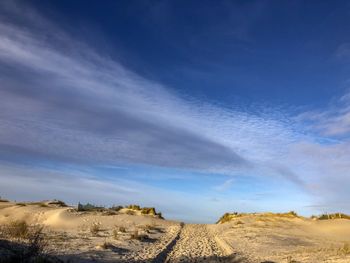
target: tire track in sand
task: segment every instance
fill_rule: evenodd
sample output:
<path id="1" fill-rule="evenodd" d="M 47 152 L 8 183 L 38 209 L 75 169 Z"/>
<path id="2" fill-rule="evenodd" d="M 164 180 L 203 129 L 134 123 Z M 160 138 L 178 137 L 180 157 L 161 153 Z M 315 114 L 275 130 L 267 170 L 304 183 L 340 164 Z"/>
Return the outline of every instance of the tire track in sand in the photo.
<path id="1" fill-rule="evenodd" d="M 225 256 L 224 250 L 220 247 L 216 241 L 214 236 L 205 224 L 186 224 L 181 230 L 178 236 L 172 245 L 171 249 L 166 250 L 167 255 L 165 261 L 156 261 L 159 262 L 172 263 L 189 262 L 187 263 L 204 262 L 208 263 L 211 262 L 231 262 L 232 258 L 228 261 L 230 257 Z"/>

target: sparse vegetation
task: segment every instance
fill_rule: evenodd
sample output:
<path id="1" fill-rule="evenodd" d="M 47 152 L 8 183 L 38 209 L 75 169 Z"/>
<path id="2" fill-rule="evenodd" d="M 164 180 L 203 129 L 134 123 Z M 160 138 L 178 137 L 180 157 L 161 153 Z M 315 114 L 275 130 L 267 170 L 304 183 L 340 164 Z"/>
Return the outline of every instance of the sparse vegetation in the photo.
<path id="1" fill-rule="evenodd" d="M 77 211 L 102 211 L 107 210 L 104 207 L 100 206 L 93 205 L 89 203 L 85 204 L 81 204 L 79 201 L 77 208 Z"/>
<path id="2" fill-rule="evenodd" d="M 24 221 L 20 220 L 18 220 L 16 221 L 11 222 L 2 229 L 3 234 L 5 234 L 5 236 L 12 238 L 26 238 L 29 232 L 29 228 L 28 224 Z"/>
<path id="3" fill-rule="evenodd" d="M 119 232 L 124 233 L 126 233 L 126 228 L 122 226 L 119 227 Z"/>
<path id="4" fill-rule="evenodd" d="M 113 215 L 117 215 L 117 212 L 112 210 L 108 210 L 110 209 L 107 210 L 102 212 L 102 215 L 109 216 Z"/>
<path id="5" fill-rule="evenodd" d="M 100 247 L 103 249 L 108 249 L 114 246 L 110 243 L 106 241 L 104 241 L 104 242 Z"/>
<path id="6" fill-rule="evenodd" d="M 130 206 L 126 206 L 126 208 L 133 210 L 139 211 L 140 209 L 141 211 L 141 207 L 138 205 L 128 205 Z"/>
<path id="7" fill-rule="evenodd" d="M 63 201 L 54 199 L 53 201 L 48 202 L 48 205 L 53 205 L 59 207 L 67 207 L 67 204 L 64 202 Z"/>
<path id="8" fill-rule="evenodd" d="M 24 203 L 20 202 L 21 203 L 16 203 L 17 206 L 26 206 L 28 204 Z"/>
<path id="9" fill-rule="evenodd" d="M 119 237 L 119 233 L 118 229 L 113 229 L 112 234 L 113 234 L 113 238 L 117 240 Z"/>
<path id="10" fill-rule="evenodd" d="M 116 205 L 112 206 L 113 207 L 109 208 L 110 210 L 118 212 L 119 211 L 124 208 L 122 207 L 124 206 L 114 206 Z"/>
<path id="11" fill-rule="evenodd" d="M 143 208 L 138 205 L 128 205 L 130 206 L 126 206 L 126 208 L 132 210 L 137 211 L 141 211 L 141 214 L 144 215 L 148 215 L 155 216 L 161 219 L 165 219 L 162 217 L 162 213 L 159 212 L 157 213 L 155 208 L 153 207 L 143 207 Z M 129 214 L 128 212 L 125 213 Z"/>
<path id="12" fill-rule="evenodd" d="M 240 216 L 244 215 L 237 212 L 232 212 L 234 213 L 226 213 L 216 222 L 217 224 L 219 223 L 223 224 L 221 223 L 224 223 L 231 221 L 234 218 L 238 217 L 242 217 Z"/>
<path id="13" fill-rule="evenodd" d="M 156 215 L 156 211 L 154 207 L 145 207 L 141 209 L 141 214 L 152 215 Z"/>
<path id="14" fill-rule="evenodd" d="M 144 234 L 140 234 L 138 230 L 136 230 L 131 234 L 130 239 L 132 239 L 142 241 L 148 240 L 149 239 L 148 235 Z"/>
<path id="15" fill-rule="evenodd" d="M 97 222 L 93 222 L 91 226 L 90 227 L 90 231 L 92 235 L 97 236 L 102 229 L 101 228 L 101 223 Z"/>
<path id="16" fill-rule="evenodd" d="M 317 216 L 312 216 L 311 218 L 319 220 L 323 220 L 340 219 L 350 219 L 350 216 L 346 214 L 342 213 L 336 213 L 328 214 L 327 213 Z"/>
<path id="17" fill-rule="evenodd" d="M 338 250 L 338 254 L 347 255 L 349 255 L 350 253 L 350 244 L 348 243 L 344 243 L 344 245 Z"/>
<path id="18" fill-rule="evenodd" d="M 135 212 L 130 210 L 129 210 L 125 212 L 127 213 L 125 214 L 130 215 L 135 215 Z"/>
<path id="19" fill-rule="evenodd" d="M 292 256 L 288 256 L 287 259 L 287 263 L 296 263 L 298 262 L 294 260 L 293 261 Z"/>
<path id="20" fill-rule="evenodd" d="M 252 213 L 251 215 L 270 217 L 283 217 L 292 218 L 299 217 L 297 213 L 293 211 L 289 211 L 291 212 L 283 213 Z M 233 219 L 248 215 L 250 214 L 246 213 L 242 213 L 234 212 L 232 213 L 226 213 L 215 223 L 220 224 L 225 223 L 230 221 Z"/>
<path id="21" fill-rule="evenodd" d="M 46 263 L 55 262 L 62 262 L 58 259 L 50 256 L 48 256 L 45 252 L 47 245 L 43 231 L 43 227 L 36 225 L 29 225 L 24 221 L 14 221 L 6 225 L 1 226 L 0 231 L 0 238 L 4 240 L 0 243 L 0 248 L 3 253 L 0 262 L 48 262 Z"/>

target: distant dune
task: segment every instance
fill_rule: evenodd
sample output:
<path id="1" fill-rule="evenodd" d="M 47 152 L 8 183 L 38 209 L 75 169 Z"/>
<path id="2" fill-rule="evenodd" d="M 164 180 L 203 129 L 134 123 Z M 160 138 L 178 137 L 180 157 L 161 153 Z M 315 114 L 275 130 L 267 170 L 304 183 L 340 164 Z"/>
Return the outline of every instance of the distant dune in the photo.
<path id="1" fill-rule="evenodd" d="M 285 213 L 264 213 L 246 214 L 236 213 L 226 214 L 215 224 L 187 224 L 163 219 L 160 213 L 153 208 L 144 208 L 134 205 L 126 207 L 113 207 L 109 209 L 81 203 L 78 207 L 69 207 L 59 200 L 27 203 L 18 203 L 0 200 L 0 262 L 140 262 L 258 262 L 289 262 L 350 262 L 350 220 L 339 214 L 327 217 L 328 220 L 319 220 L 325 218 L 304 218 L 293 212 Z"/>

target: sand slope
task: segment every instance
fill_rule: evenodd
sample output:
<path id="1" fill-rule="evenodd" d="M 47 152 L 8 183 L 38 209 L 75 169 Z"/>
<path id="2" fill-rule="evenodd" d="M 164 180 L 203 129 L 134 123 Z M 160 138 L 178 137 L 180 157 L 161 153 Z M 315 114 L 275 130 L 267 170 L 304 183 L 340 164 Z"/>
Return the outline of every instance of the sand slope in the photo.
<path id="1" fill-rule="evenodd" d="M 219 224 L 215 229 L 218 237 L 231 247 L 232 251 L 244 255 L 246 259 L 252 262 L 262 262 L 266 261 L 279 262 L 350 262 L 350 250 L 346 249 L 350 242 L 350 220 L 341 219 L 331 220 L 321 220 L 317 221 L 301 217 L 281 217 L 268 214 L 258 214 L 254 215 L 245 215 L 223 224 Z"/>
<path id="2" fill-rule="evenodd" d="M 72 262 L 150 262 L 157 263 L 164 262 L 168 263 L 189 262 L 244 262 L 248 263 L 275 262 L 287 263 L 306 262 L 332 262 L 341 263 L 350 262 L 350 220 L 341 219 L 317 221 L 300 217 L 288 216 L 279 216 L 272 214 L 248 214 L 235 218 L 228 222 L 221 224 L 184 224 L 138 213 L 131 214 L 125 209 L 115 213 L 96 212 L 77 212 L 73 207 L 60 207 L 47 203 L 18 204 L 10 202 L 0 202 L 0 225 L 5 225 L 16 220 L 24 220 L 28 223 L 43 225 L 45 237 L 48 244 L 47 252 L 60 258 Z M 92 227 L 97 225 L 98 232 L 91 232 Z M 132 238 L 135 233 L 143 238 Z"/>

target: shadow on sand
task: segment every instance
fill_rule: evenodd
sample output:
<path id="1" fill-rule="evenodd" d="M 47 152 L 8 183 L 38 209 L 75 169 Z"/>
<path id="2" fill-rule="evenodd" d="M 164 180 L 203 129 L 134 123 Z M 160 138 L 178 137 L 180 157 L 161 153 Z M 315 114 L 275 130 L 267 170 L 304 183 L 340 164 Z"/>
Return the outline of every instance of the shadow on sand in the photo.
<path id="1" fill-rule="evenodd" d="M 18 243 L 13 241 L 3 240 L 0 239 L 0 263 L 30 263 L 34 262 L 47 263 L 66 263 L 100 262 L 131 263 L 165 263 L 168 250 L 161 252 L 156 258 L 147 260 L 116 259 L 115 256 L 119 258 L 128 254 L 129 250 L 111 245 L 103 251 L 100 250 L 74 254 L 53 256 L 39 251 L 32 247 L 26 245 L 22 243 Z M 193 258 L 181 257 L 177 258 L 173 261 L 167 261 L 167 263 L 184 263 L 188 262 L 209 263 L 219 262 L 224 263 L 251 263 L 250 261 L 240 256 L 234 254 L 229 256 L 221 257 L 214 256 L 210 257 L 201 257 Z M 276 263 L 272 261 L 264 261 L 260 263 Z M 172 249 L 172 243 L 168 248 L 168 249 Z M 108 253 L 111 257 L 105 257 Z"/>
<path id="2" fill-rule="evenodd" d="M 250 261 L 240 258 L 234 256 L 218 257 L 200 257 L 194 258 L 180 257 L 173 261 L 168 261 L 156 259 L 142 260 L 134 260 L 126 259 L 128 260 L 118 259 L 99 259 L 98 254 L 96 254 L 96 257 L 89 259 L 86 258 L 86 255 L 74 255 L 64 256 L 65 260 L 63 262 L 67 261 L 72 263 L 77 262 L 103 262 L 107 263 L 108 262 L 113 263 L 111 262 L 124 263 L 166 263 L 164 262 L 171 263 L 184 263 L 188 262 L 209 263 L 214 263 L 218 262 L 223 263 L 250 263 Z M 266 261 L 266 263 L 273 263 L 275 262 Z"/>

